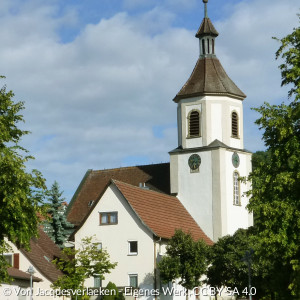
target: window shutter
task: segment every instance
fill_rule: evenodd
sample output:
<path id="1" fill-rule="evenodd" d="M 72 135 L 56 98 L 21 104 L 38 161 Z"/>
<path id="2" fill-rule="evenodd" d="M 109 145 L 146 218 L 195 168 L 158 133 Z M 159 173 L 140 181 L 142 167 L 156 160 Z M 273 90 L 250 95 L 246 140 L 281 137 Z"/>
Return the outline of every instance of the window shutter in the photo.
<path id="1" fill-rule="evenodd" d="M 13 262 L 13 267 L 17 269 L 19 269 L 19 253 L 15 253 L 14 255 Z"/>
<path id="2" fill-rule="evenodd" d="M 238 137 L 238 116 L 236 112 L 232 112 L 232 137 Z"/>
<path id="3" fill-rule="evenodd" d="M 192 111 L 189 118 L 189 136 L 192 137 L 199 137 L 200 135 L 200 119 L 199 112 L 197 111 Z"/>

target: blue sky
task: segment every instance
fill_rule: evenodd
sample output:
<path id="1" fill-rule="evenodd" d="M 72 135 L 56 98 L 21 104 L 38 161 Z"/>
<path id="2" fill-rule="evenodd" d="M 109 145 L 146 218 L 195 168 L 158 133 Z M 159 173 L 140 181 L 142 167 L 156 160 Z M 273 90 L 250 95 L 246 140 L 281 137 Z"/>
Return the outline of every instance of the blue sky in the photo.
<path id="1" fill-rule="evenodd" d="M 176 105 L 171 101 L 191 74 L 199 53 L 198 43 L 194 36 L 203 18 L 203 4 L 200 0 L 1 0 L 0 7 L 0 74 L 7 77 L 1 82 L 14 91 L 16 101 L 25 101 L 24 117 L 27 122 L 22 126 L 33 133 L 25 138 L 22 144 L 36 159 L 27 166 L 42 171 L 49 187 L 56 179 L 65 193 L 66 201 L 70 200 L 87 169 L 100 169 L 142 164 L 165 162 L 169 160 L 168 152 L 177 146 L 176 119 Z M 287 89 L 280 87 L 280 74 L 274 54 L 278 47 L 272 36 L 283 37 L 299 24 L 296 14 L 299 10 L 298 0 L 209 0 L 208 7 L 209 16 L 220 34 L 216 42 L 216 53 L 228 74 L 248 97 L 244 102 L 244 122 L 245 148 L 255 152 L 264 148 L 259 130 L 254 122 L 258 115 L 249 108 L 259 106 L 265 101 L 276 104 L 286 100 Z"/>

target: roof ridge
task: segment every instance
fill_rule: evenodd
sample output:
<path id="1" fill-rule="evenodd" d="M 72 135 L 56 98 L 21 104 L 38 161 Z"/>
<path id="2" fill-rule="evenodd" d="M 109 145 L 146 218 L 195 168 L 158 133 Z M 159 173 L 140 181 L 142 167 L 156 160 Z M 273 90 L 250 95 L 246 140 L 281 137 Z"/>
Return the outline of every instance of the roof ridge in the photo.
<path id="1" fill-rule="evenodd" d="M 164 193 L 157 191 L 149 189 L 147 189 L 137 186 L 124 182 L 119 180 L 111 179 L 111 182 L 115 183 L 115 184 L 119 182 L 120 183 L 128 186 L 138 190 L 141 191 L 143 191 L 157 194 L 169 197 L 174 198 L 178 200 L 180 200 L 177 197 Z"/>
<path id="2" fill-rule="evenodd" d="M 165 162 L 161 163 L 156 163 L 141 165 L 132 166 L 120 167 L 105 169 L 95 170 L 91 170 L 92 173 L 101 172 L 116 170 L 121 169 L 129 169 L 141 167 L 152 166 L 165 164 L 169 164 L 169 162 Z"/>

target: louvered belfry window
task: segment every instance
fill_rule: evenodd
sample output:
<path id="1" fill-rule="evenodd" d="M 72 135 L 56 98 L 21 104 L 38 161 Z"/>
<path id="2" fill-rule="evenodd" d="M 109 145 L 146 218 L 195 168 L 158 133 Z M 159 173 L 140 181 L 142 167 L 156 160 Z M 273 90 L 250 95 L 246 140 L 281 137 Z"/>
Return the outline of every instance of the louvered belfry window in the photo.
<path id="1" fill-rule="evenodd" d="M 232 137 L 238 137 L 238 114 L 236 112 L 232 112 Z"/>
<path id="2" fill-rule="evenodd" d="M 192 111 L 189 117 L 189 137 L 199 137 L 200 135 L 200 115 L 198 111 Z"/>

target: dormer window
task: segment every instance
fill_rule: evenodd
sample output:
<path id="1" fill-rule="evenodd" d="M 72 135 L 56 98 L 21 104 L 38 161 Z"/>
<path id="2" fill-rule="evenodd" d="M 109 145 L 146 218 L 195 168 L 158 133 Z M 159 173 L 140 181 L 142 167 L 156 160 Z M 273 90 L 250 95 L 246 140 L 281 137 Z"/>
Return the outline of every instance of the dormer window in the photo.
<path id="1" fill-rule="evenodd" d="M 234 111 L 233 113 L 232 111 L 231 120 L 231 128 L 232 134 L 231 132 L 232 137 L 237 138 L 239 137 L 238 132 L 239 131 L 238 124 L 238 114 Z"/>
<path id="2" fill-rule="evenodd" d="M 94 200 L 92 200 L 88 202 L 88 207 L 90 207 L 94 204 Z"/>
<path id="3" fill-rule="evenodd" d="M 195 110 L 193 110 L 189 115 L 188 120 L 189 118 L 189 131 L 188 136 L 191 138 L 199 137 L 200 135 L 200 115 L 199 111 Z"/>

